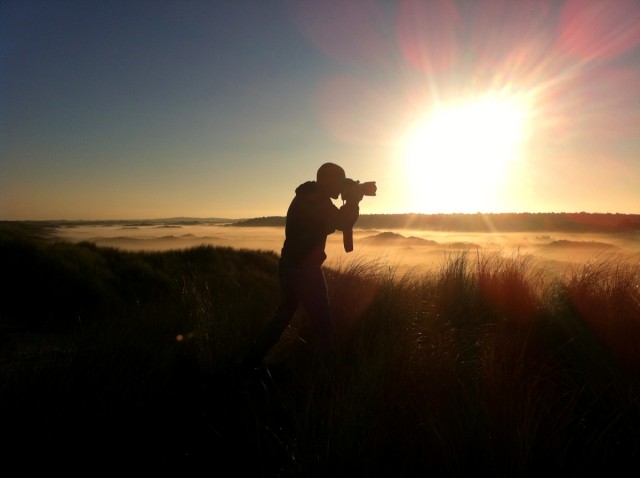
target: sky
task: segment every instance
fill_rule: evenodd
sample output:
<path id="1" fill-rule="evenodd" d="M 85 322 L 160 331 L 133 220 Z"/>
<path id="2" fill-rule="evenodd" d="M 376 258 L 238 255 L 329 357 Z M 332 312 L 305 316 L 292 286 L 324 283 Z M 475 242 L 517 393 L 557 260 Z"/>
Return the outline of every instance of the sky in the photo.
<path id="1" fill-rule="evenodd" d="M 77 220 L 194 217 L 240 218 L 284 215 L 298 185 L 314 178 L 317 168 L 325 162 L 339 163 L 353 180 L 376 181 L 377 195 L 363 198 L 360 214 L 429 213 L 574 212 L 640 213 L 640 2 L 635 0 L 565 1 L 454 0 L 396 1 L 164 0 L 57 1 L 0 0 L 0 220 Z"/>

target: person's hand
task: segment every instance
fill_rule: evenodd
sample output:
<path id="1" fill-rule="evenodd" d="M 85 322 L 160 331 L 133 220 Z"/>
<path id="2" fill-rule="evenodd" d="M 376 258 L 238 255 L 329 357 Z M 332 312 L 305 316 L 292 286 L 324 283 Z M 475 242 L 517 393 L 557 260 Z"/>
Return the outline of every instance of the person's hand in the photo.
<path id="1" fill-rule="evenodd" d="M 358 181 L 354 181 L 348 178 L 344 180 L 344 184 L 343 189 L 341 193 L 342 199 L 346 201 L 346 203 L 358 203 L 362 200 L 363 196 L 363 192 Z"/>

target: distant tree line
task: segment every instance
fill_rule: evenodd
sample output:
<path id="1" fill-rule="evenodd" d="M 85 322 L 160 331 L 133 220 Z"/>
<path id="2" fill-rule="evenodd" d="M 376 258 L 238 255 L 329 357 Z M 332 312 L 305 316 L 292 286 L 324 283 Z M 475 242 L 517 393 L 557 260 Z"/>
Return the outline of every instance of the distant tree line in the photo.
<path id="1" fill-rule="evenodd" d="M 481 213 L 463 214 L 379 214 L 360 215 L 356 227 L 364 229 L 410 229 L 444 231 L 487 232 L 499 231 L 504 232 L 538 231 L 587 232 L 623 232 L 640 231 L 640 214 L 600 213 L 499 213 L 485 214 Z M 268 216 L 239 221 L 232 224 L 234 226 L 270 227 L 285 227 L 285 216 Z"/>

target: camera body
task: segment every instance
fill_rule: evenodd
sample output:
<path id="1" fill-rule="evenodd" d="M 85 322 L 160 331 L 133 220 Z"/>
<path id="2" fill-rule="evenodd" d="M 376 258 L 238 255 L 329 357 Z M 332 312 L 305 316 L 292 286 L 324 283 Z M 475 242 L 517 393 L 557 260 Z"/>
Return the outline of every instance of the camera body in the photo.
<path id="1" fill-rule="evenodd" d="M 362 183 L 359 181 L 348 178 L 345 178 L 342 186 L 341 197 L 343 201 L 355 201 L 357 202 L 361 200 L 363 196 L 375 196 L 377 190 L 376 181 L 370 181 Z"/>

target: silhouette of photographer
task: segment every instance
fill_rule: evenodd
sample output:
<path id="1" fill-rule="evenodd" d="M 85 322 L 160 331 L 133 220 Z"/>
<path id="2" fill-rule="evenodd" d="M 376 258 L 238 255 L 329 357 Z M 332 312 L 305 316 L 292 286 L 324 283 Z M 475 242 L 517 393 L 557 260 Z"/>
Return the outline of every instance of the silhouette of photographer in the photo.
<path id="1" fill-rule="evenodd" d="M 267 353 L 277 342 L 300 305 L 307 311 L 313 324 L 317 346 L 316 352 L 325 360 L 333 358 L 335 344 L 334 327 L 329 304 L 327 285 L 321 266 L 327 257 L 325 251 L 327 236 L 338 230 L 350 233 L 359 216 L 359 203 L 364 194 L 375 195 L 375 182 L 367 183 L 368 189 L 347 177 L 343 168 L 333 163 L 325 163 L 317 170 L 317 181 L 308 181 L 298 186 L 286 216 L 285 238 L 279 262 L 279 275 L 281 291 L 280 303 L 274 316 L 256 340 L 242 364 L 243 370 L 248 372 L 258 369 Z M 337 199 L 341 195 L 345 203 L 339 208 L 333 204 L 332 199 Z"/>

